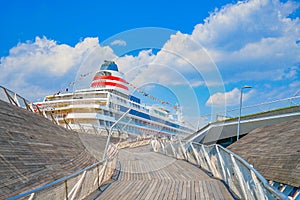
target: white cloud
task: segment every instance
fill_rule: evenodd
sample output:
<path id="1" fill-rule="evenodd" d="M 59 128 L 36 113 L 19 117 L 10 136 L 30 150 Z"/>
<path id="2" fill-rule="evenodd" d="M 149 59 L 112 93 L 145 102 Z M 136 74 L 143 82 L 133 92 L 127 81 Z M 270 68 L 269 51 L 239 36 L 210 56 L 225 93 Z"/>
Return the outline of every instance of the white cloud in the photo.
<path id="1" fill-rule="evenodd" d="M 97 39 L 87 38 L 73 48 L 65 44 L 58 44 L 53 40 L 49 40 L 45 37 L 41 38 L 40 37 L 36 37 L 34 42 L 29 41 L 26 43 L 20 43 L 15 47 L 10 50 L 8 57 L 1 58 L 1 68 L 5 70 L 10 73 L 14 71 L 19 73 L 24 71 L 28 72 L 46 72 L 50 73 L 55 76 L 61 76 L 65 73 L 72 67 L 77 64 L 81 62 L 82 56 L 89 48 L 93 48 L 97 43 Z"/>
<path id="2" fill-rule="evenodd" d="M 127 45 L 126 41 L 122 40 L 115 40 L 109 44 L 114 46 L 115 45 L 122 46 L 126 46 Z"/>
<path id="3" fill-rule="evenodd" d="M 251 0 L 249 1 L 239 2 L 235 5 L 229 4 L 225 6 L 220 10 L 216 10 L 206 19 L 204 24 L 198 24 L 195 28 L 192 35 L 194 39 L 203 45 L 211 49 L 212 48 L 224 49 L 232 51 L 240 49 L 250 43 L 255 43 L 261 41 L 262 38 L 276 38 L 288 34 L 287 31 L 297 31 L 292 28 L 300 22 L 297 20 L 292 20 L 286 17 L 298 8 L 299 4 L 290 1 L 283 3 L 277 0 Z"/>
<path id="4" fill-rule="evenodd" d="M 144 67 L 151 63 L 155 58 L 156 57 L 153 53 L 151 49 L 147 50 L 140 51 L 138 55 L 137 56 L 127 55 L 117 58 L 116 61 L 119 67 L 120 71 L 121 71 L 126 74 L 133 70 L 134 70 L 137 68 Z"/>
<path id="5" fill-rule="evenodd" d="M 245 71 L 250 71 L 258 73 L 262 71 L 277 71 L 278 78 L 282 69 L 288 69 L 300 61 L 300 49 L 297 43 L 300 37 L 300 23 L 299 18 L 293 19 L 289 18 L 289 15 L 299 8 L 299 3 L 288 1 L 284 3 L 277 0 L 251 0 L 238 3 L 234 5 L 229 4 L 221 9 L 214 12 L 205 20 L 204 24 L 197 24 L 192 34 L 192 38 L 204 46 L 212 57 L 215 62 L 227 79 L 235 75 Z M 269 77 L 265 76 L 266 81 Z M 254 75 L 253 79 L 257 79 Z"/>
<path id="6" fill-rule="evenodd" d="M 241 72 L 239 73 L 234 73 L 229 75 L 230 77 L 230 81 L 229 79 L 226 83 L 243 80 L 244 81 L 254 81 L 252 80 L 261 81 L 265 80 L 278 81 L 290 81 L 298 78 L 298 75 L 299 67 L 295 66 L 292 66 L 292 67 L 285 69 L 286 68 L 262 69 L 260 71 L 252 70 L 251 68 L 239 71 Z"/>
<path id="7" fill-rule="evenodd" d="M 59 90 L 63 81 L 74 80 L 74 77 L 82 62 L 84 60 L 98 48 L 102 49 L 107 54 L 112 55 L 112 50 L 108 47 L 100 47 L 98 38 L 86 38 L 78 43 L 74 47 L 64 44 L 58 44 L 55 40 L 50 40 L 45 37 L 36 37 L 34 41 L 28 41 L 25 43 L 20 43 L 11 49 L 8 56 L 1 58 L 0 67 L 1 71 L 0 78 L 0 84 L 16 92 L 20 91 L 25 92 L 24 96 L 31 99 L 38 98 L 47 93 Z"/>
<path id="8" fill-rule="evenodd" d="M 300 39 L 300 23 L 298 18 L 294 19 L 288 17 L 299 7 L 298 3 L 288 1 L 284 3 L 277 0 L 251 0 L 249 1 L 239 2 L 233 5 L 229 4 L 220 9 L 210 14 L 203 24 L 196 25 L 191 35 L 178 32 L 170 37 L 170 38 L 156 55 L 149 55 L 127 56 L 121 61 L 127 65 L 136 67 L 143 63 L 143 67 L 135 70 L 139 76 L 133 76 L 135 82 L 140 82 L 151 77 L 153 81 L 157 81 L 171 85 L 185 84 L 187 83 L 194 86 L 198 86 L 204 83 L 208 86 L 223 84 L 219 71 L 221 71 L 226 83 L 234 81 L 237 82 L 244 80 L 278 80 L 289 79 L 297 77 L 297 70 L 289 70 L 300 62 L 300 51 L 299 46 L 296 41 Z M 178 74 L 182 75 L 183 79 L 177 79 Z M 169 73 L 170 69 L 174 71 L 173 75 Z M 159 68 L 156 66 L 165 66 Z"/>
<path id="9" fill-rule="evenodd" d="M 149 82 L 154 82 L 166 85 L 185 85 L 189 87 L 195 87 L 204 85 L 211 86 L 223 85 L 222 76 L 226 83 L 253 80 L 273 80 L 277 81 L 297 79 L 299 75 L 300 51 L 298 42 L 300 38 L 300 22 L 298 18 L 294 19 L 288 18 L 300 5 L 291 1 L 281 2 L 277 0 L 250 0 L 227 5 L 211 14 L 204 22 L 195 26 L 192 34 L 185 34 L 178 32 L 171 36 L 156 55 L 150 50 L 141 51 L 137 56 L 127 55 L 116 60 L 120 70 L 125 73 L 127 79 L 137 85 Z M 47 80 L 60 81 L 67 78 L 69 73 L 77 72 L 77 76 L 97 69 L 104 59 L 112 59 L 116 56 L 109 46 L 100 47 L 98 38 L 86 38 L 73 47 L 65 44 L 58 44 L 53 40 L 37 37 L 34 42 L 21 43 L 11 49 L 9 56 L 1 58 L 0 69 L 1 69 L 0 82 L 13 90 L 24 91 L 24 87 L 33 89 L 37 86 L 36 90 L 50 90 L 41 84 L 31 83 L 38 76 Z M 232 100 L 237 90 L 226 93 L 216 93 L 210 97 L 211 102 L 220 102 L 222 98 L 233 104 Z M 115 40 L 110 45 L 126 46 L 131 41 Z M 90 80 L 86 80 L 85 87 L 89 84 Z M 218 68 L 223 73 L 221 78 Z"/>
<path id="10" fill-rule="evenodd" d="M 214 94 L 210 96 L 206 103 L 207 106 L 225 106 L 223 105 L 230 106 L 234 106 L 239 104 L 240 96 L 240 91 L 238 88 L 234 88 L 233 90 L 228 92 L 222 93 L 219 92 Z M 252 93 L 253 92 L 246 92 L 248 93 L 243 92 L 243 101 L 246 101 Z"/>
<path id="11" fill-rule="evenodd" d="M 295 79 L 297 77 L 299 69 L 297 66 L 293 66 L 285 72 L 283 76 L 283 79 Z"/>
<path id="12" fill-rule="evenodd" d="M 150 81 L 166 85 L 186 85 L 194 87 L 212 83 L 216 85 L 221 84 L 219 72 L 204 48 L 203 48 L 196 42 L 191 39 L 190 35 L 178 32 L 174 35 L 171 35 L 170 39 L 168 40 L 157 54 L 153 54 L 151 50 L 145 50 L 140 52 L 137 56 L 127 55 L 117 59 L 117 63 L 119 64 L 120 68 L 127 76 L 128 80 L 136 84 L 143 84 Z"/>
<path id="13" fill-rule="evenodd" d="M 295 90 L 296 89 L 300 90 L 300 81 L 296 81 L 292 82 L 290 85 L 289 83 L 289 87 Z M 300 94 L 299 92 L 298 96 Z"/>

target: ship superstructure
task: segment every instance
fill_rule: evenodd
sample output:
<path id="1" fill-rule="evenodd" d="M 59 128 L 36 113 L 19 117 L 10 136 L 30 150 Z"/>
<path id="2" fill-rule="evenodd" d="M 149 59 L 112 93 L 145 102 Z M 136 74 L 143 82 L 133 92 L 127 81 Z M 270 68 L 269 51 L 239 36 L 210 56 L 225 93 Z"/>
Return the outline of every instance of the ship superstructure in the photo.
<path id="1" fill-rule="evenodd" d="M 159 106 L 148 106 L 142 105 L 140 99 L 130 94 L 128 82 L 124 79 L 124 75 L 118 70 L 118 66 L 112 61 L 106 61 L 101 66 L 99 71 L 95 75 L 89 88 L 77 90 L 71 93 L 59 94 L 52 95 L 45 97 L 44 101 L 37 103 L 41 109 L 47 116 L 55 119 L 58 124 L 72 128 L 74 130 L 78 130 L 103 131 L 107 130 L 126 112 L 130 109 L 129 113 L 117 124 L 113 127 L 115 132 L 124 133 L 139 136 L 155 135 L 160 137 L 167 136 L 186 136 L 194 131 L 183 124 L 179 110 L 176 114 L 172 114 L 167 110 Z"/>

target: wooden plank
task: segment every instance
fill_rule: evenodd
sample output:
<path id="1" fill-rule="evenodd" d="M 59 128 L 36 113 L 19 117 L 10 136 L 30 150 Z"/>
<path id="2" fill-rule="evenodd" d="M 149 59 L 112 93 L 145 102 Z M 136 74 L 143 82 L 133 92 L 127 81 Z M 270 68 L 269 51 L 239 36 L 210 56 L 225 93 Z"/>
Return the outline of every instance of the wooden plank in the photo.
<path id="1" fill-rule="evenodd" d="M 187 199 L 191 199 L 191 181 L 187 181 L 187 186 L 186 193 L 186 197 Z"/>
<path id="2" fill-rule="evenodd" d="M 165 184 L 169 185 L 168 186 L 168 187 L 165 193 L 164 198 L 164 199 L 168 199 L 169 198 L 172 187 L 173 184 L 174 186 L 173 182 L 174 184 L 174 180 L 167 180 L 169 181 L 165 181 Z"/>
<path id="3" fill-rule="evenodd" d="M 213 192 L 215 198 L 218 199 L 224 199 L 223 194 L 220 190 L 220 187 L 219 189 L 221 182 L 220 184 L 219 180 L 217 184 L 211 184 L 211 185 Z"/>
<path id="4" fill-rule="evenodd" d="M 179 181 L 172 180 L 172 182 L 171 180 L 172 186 L 168 195 L 168 199 L 176 199 L 177 197 L 178 189 Z"/>
<path id="5" fill-rule="evenodd" d="M 203 185 L 203 193 L 205 197 L 205 199 L 210 199 L 210 195 L 208 190 L 207 187 L 207 183 L 208 185 L 207 181 L 203 181 L 202 183 L 203 183 L 202 187 Z"/>
<path id="6" fill-rule="evenodd" d="M 128 191 L 129 194 L 132 193 L 134 194 L 129 198 L 125 198 L 128 199 L 143 199 L 141 198 L 146 192 L 147 194 L 147 191 L 151 182 L 141 181 L 134 181 L 134 183 L 138 183 L 142 186 L 138 187 L 138 185 L 135 185 L 133 189 L 132 187 L 130 191 Z"/>
<path id="7" fill-rule="evenodd" d="M 183 181 L 179 181 L 179 188 L 177 197 L 178 199 L 182 199 L 183 185 Z"/>
<path id="8" fill-rule="evenodd" d="M 150 198 L 155 190 L 156 186 L 158 182 L 159 181 L 155 180 L 153 181 L 152 181 L 149 189 L 147 189 L 147 193 L 146 194 L 145 192 L 146 196 L 141 198 L 142 199 L 152 199 Z"/>
<path id="9" fill-rule="evenodd" d="M 163 188 L 160 194 L 159 195 L 158 199 L 160 200 L 164 200 L 164 197 L 166 193 L 167 187 L 168 189 L 168 184 L 162 184 L 161 187 Z"/>
<path id="10" fill-rule="evenodd" d="M 169 190 L 165 199 L 170 199 L 171 200 L 172 199 L 172 195 L 174 194 L 175 185 L 175 181 L 174 180 L 166 182 L 166 184 L 168 184 L 170 189 Z"/>
<path id="11" fill-rule="evenodd" d="M 225 187 L 219 181 L 212 179 L 200 169 L 184 161 L 175 159 L 159 154 L 153 152 L 138 154 L 133 152 L 132 150 L 125 152 L 120 151 L 120 159 L 122 168 L 120 174 L 119 180 L 115 181 L 111 185 L 98 199 L 152 199 L 156 200 L 167 199 L 232 199 Z M 138 152 L 138 147 L 134 149 Z"/>
<path id="12" fill-rule="evenodd" d="M 153 200 L 158 200 L 160 194 L 163 188 L 162 186 L 164 183 L 162 180 L 158 180 L 158 185 L 161 187 L 158 187 L 154 195 L 153 196 Z"/>
<path id="13" fill-rule="evenodd" d="M 189 183 L 191 184 L 190 187 L 190 199 L 196 199 L 195 192 L 195 181 L 193 180 Z"/>
<path id="14" fill-rule="evenodd" d="M 186 192 L 187 188 L 187 181 L 183 181 L 182 191 L 181 195 L 181 199 L 186 199 L 187 197 L 187 190 Z"/>
<path id="15" fill-rule="evenodd" d="M 198 181 L 199 185 L 200 195 L 200 199 L 205 199 L 205 197 L 203 185 L 203 181 Z"/>
<path id="16" fill-rule="evenodd" d="M 199 189 L 200 185 L 199 187 L 199 181 L 195 181 L 194 183 L 195 191 L 195 197 L 196 199 L 200 199 L 200 187 Z"/>

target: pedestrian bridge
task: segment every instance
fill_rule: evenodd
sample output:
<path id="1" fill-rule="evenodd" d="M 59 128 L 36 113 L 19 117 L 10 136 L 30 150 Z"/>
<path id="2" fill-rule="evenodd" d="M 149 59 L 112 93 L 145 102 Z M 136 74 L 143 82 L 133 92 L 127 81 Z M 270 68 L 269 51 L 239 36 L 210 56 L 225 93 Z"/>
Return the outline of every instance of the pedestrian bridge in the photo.
<path id="1" fill-rule="evenodd" d="M 50 123 L 46 119 L 32 113 L 15 108 L 0 101 L 2 118 L 1 123 L 2 139 L 1 164 L 2 182 L 1 191 L 13 191 L 14 195 L 7 199 L 138 199 L 288 199 L 285 195 L 270 186 L 266 179 L 259 174 L 251 165 L 237 155 L 218 145 L 206 145 L 185 141 L 156 140 L 158 139 L 118 143 L 117 147 L 111 143 L 103 160 L 96 162 L 86 147 L 91 145 L 82 145 L 85 140 L 79 138 L 79 133 L 74 133 Z M 11 104 L 22 107 L 32 111 L 37 108 L 15 94 L 10 96 L 8 91 L 4 89 L 4 93 Z M 72 171 L 76 168 L 85 166 L 90 162 L 95 163 L 63 178 L 56 179 L 68 170 Z M 24 192 L 24 188 L 32 188 L 36 184 L 40 185 L 43 180 L 46 184 Z M 88 137 L 86 141 L 90 144 L 99 140 Z M 38 169 L 32 170 L 32 166 L 38 166 Z M 12 177 L 9 172 L 13 166 Z M 12 154 L 15 150 L 19 155 Z M 75 158 L 80 154 L 80 160 Z M 40 158 L 41 154 L 46 157 Z M 60 170 L 58 175 L 56 169 Z M 23 182 L 24 186 L 20 187 Z"/>
<path id="2" fill-rule="evenodd" d="M 211 146 L 207 146 L 195 143 L 190 143 L 179 141 L 144 140 L 125 144 L 126 149 L 119 145 L 120 150 L 117 152 L 115 147 L 111 147 L 108 151 L 106 159 L 74 174 L 46 185 L 10 198 L 11 199 L 123 199 L 289 199 L 285 195 L 270 186 L 267 181 L 254 168 L 241 158 L 228 150 L 218 145 Z M 148 145 L 141 147 L 135 147 L 146 144 Z"/>
<path id="3" fill-rule="evenodd" d="M 211 177 L 201 169 L 182 160 L 178 160 L 174 158 L 165 156 L 154 152 L 151 152 L 149 146 L 130 149 L 122 149 L 119 154 L 120 166 L 117 168 L 120 173 L 118 179 L 112 182 L 108 188 L 101 193 L 98 193 L 99 197 L 96 199 L 234 199 L 224 184 L 219 180 Z"/>
<path id="4" fill-rule="evenodd" d="M 300 119 L 300 102 L 295 105 L 274 110 L 264 111 L 266 112 L 255 113 L 248 116 L 242 116 L 240 123 L 240 136 L 242 137 L 246 135 L 250 132 L 256 129 L 289 121 L 295 119 Z M 233 118 L 229 118 L 229 119 L 212 122 L 203 127 L 193 134 L 192 134 L 185 138 L 185 140 L 190 141 L 197 142 L 205 144 L 213 144 L 217 143 L 226 146 L 236 141 L 237 134 L 238 118 L 237 117 Z M 300 97 L 297 97 L 296 101 L 300 101 Z M 287 99 L 290 100 L 291 98 Z"/>

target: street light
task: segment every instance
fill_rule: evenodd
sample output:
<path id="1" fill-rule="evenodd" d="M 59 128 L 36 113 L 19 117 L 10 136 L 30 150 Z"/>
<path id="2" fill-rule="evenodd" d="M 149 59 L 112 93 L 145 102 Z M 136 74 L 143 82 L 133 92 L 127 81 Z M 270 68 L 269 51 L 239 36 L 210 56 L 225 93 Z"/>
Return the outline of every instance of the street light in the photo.
<path id="1" fill-rule="evenodd" d="M 240 122 L 242 107 L 242 101 L 243 89 L 252 88 L 252 86 L 243 86 L 241 89 L 240 97 L 240 101 L 239 114 L 238 120 L 237 133 L 237 141 L 239 140 L 240 132 Z"/>

